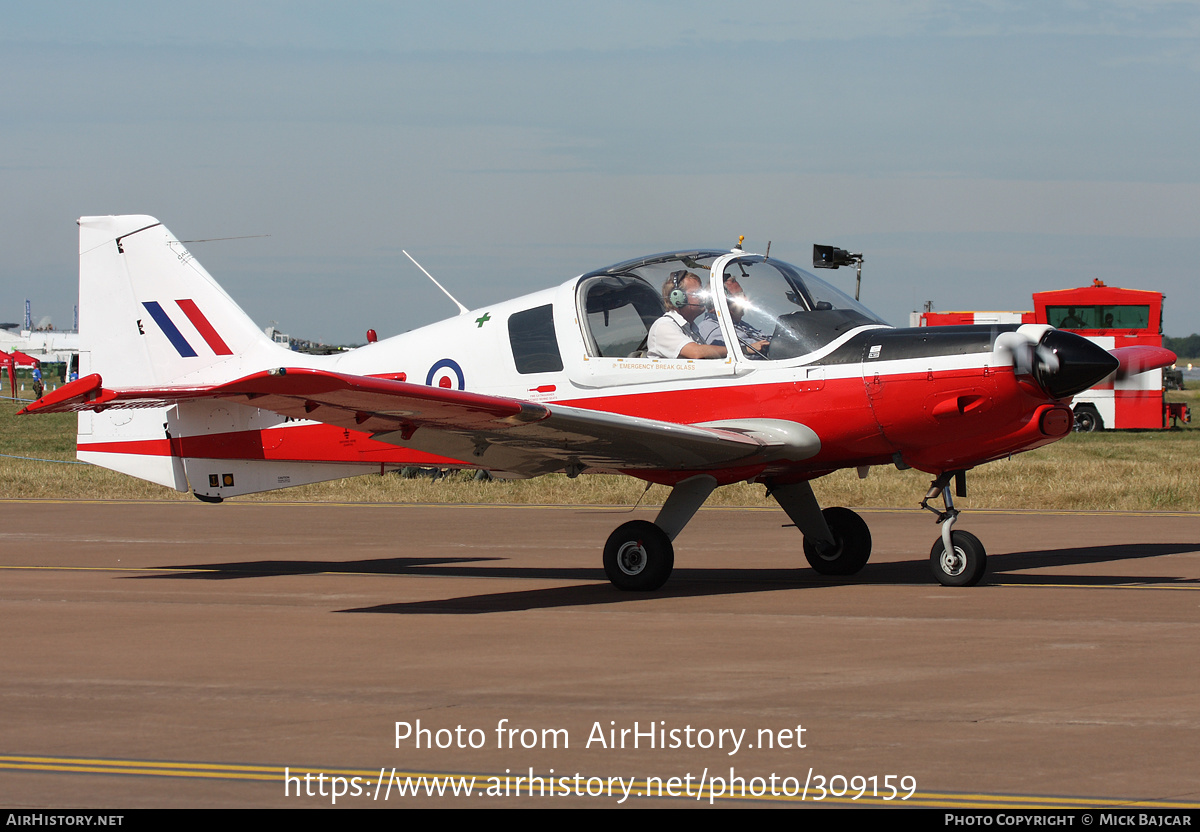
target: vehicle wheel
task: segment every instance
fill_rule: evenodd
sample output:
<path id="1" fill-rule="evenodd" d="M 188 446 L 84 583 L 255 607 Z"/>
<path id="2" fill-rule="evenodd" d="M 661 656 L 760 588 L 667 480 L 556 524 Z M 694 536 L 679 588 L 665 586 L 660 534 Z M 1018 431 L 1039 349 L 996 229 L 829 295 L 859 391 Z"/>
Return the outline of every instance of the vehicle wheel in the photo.
<path id="1" fill-rule="evenodd" d="M 1074 429 L 1078 432 L 1090 432 L 1102 430 L 1104 429 L 1103 421 L 1098 412 L 1091 405 L 1078 405 L 1074 411 Z"/>
<path id="2" fill-rule="evenodd" d="M 804 554 L 811 567 L 821 575 L 845 576 L 856 574 L 867 564 L 872 548 L 872 540 L 869 528 L 859 515 L 845 507 L 829 507 L 822 512 L 836 542 L 835 547 L 826 551 L 821 551 L 816 544 L 805 538 L 803 545 Z"/>
<path id="3" fill-rule="evenodd" d="M 958 587 L 973 586 L 979 583 L 986 571 L 986 552 L 979 539 L 967 531 L 951 531 L 953 552 L 947 554 L 941 536 L 937 539 L 932 548 L 930 556 L 931 566 L 935 577 L 941 585 Z"/>
<path id="4" fill-rule="evenodd" d="M 673 545 L 665 532 L 653 523 L 639 520 L 627 522 L 616 529 L 606 541 L 603 560 L 606 577 L 619 589 L 627 591 L 653 591 L 658 589 L 668 580 L 673 568 Z"/>

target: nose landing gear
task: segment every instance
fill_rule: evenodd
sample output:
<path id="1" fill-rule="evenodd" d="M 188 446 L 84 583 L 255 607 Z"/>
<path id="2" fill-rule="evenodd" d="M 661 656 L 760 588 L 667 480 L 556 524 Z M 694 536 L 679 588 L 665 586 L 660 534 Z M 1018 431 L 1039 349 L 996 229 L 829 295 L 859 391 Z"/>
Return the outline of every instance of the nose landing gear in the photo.
<path id="1" fill-rule="evenodd" d="M 921 507 L 934 513 L 941 528 L 941 535 L 931 548 L 930 561 L 935 579 L 943 585 L 956 587 L 973 586 L 979 583 L 986 571 L 986 552 L 981 542 L 973 534 L 963 531 L 954 531 L 953 526 L 960 512 L 955 508 L 949 487 L 951 478 L 955 479 L 955 491 L 959 497 L 966 496 L 965 471 L 944 472 L 932 482 L 930 488 L 921 503 Z M 941 511 L 928 504 L 939 496 L 943 498 L 945 510 Z"/>
<path id="2" fill-rule="evenodd" d="M 981 580 L 986 569 L 986 555 L 983 545 L 973 534 L 963 531 L 952 532 L 953 547 L 948 550 L 941 538 L 936 540 L 931 551 L 931 566 L 938 581 L 947 586 L 973 586 Z"/>

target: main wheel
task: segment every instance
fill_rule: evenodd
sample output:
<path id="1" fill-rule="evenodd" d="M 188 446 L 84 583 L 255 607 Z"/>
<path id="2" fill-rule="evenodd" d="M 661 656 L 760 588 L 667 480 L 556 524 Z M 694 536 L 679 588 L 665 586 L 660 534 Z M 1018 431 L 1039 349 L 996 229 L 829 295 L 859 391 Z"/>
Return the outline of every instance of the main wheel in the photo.
<path id="1" fill-rule="evenodd" d="M 667 534 L 651 522 L 638 520 L 625 523 L 616 529 L 606 541 L 603 560 L 606 576 L 619 589 L 627 591 L 651 591 L 659 589 L 668 579 L 673 569 L 673 546 Z"/>
<path id="2" fill-rule="evenodd" d="M 835 540 L 834 547 L 823 550 L 805 537 L 803 543 L 804 555 L 813 569 L 823 575 L 847 576 L 858 573 L 868 561 L 872 547 L 871 533 L 867 525 L 853 510 L 842 507 L 831 507 L 823 510 L 823 515 Z"/>
<path id="3" fill-rule="evenodd" d="M 934 543 L 930 556 L 931 566 L 935 577 L 942 585 L 960 587 L 977 585 L 986 572 L 986 552 L 981 542 L 973 534 L 963 531 L 951 531 L 953 551 L 948 553 L 940 536 Z"/>

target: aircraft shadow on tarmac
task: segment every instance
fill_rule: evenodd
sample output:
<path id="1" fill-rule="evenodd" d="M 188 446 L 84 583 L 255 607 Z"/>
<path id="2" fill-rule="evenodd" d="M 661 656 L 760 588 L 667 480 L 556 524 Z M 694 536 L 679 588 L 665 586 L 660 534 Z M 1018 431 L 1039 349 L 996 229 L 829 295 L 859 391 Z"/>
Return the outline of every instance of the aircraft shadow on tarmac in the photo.
<path id="1" fill-rule="evenodd" d="M 225 580 L 257 577 L 323 574 L 395 575 L 583 581 L 597 583 L 493 593 L 344 610 L 338 612 L 401 614 L 470 614 L 617 603 L 664 598 L 709 596 L 855 585 L 891 585 L 934 584 L 926 559 L 867 565 L 858 575 L 847 578 L 821 576 L 809 569 L 677 568 L 663 590 L 651 594 L 621 592 L 610 585 L 599 568 L 506 567 L 504 558 L 462 558 L 393 558 L 347 561 L 255 561 L 164 566 L 160 574 L 133 576 L 129 579 Z M 1019 574 L 1022 570 L 1133 560 L 1200 551 L 1200 543 L 1149 543 L 1046 549 L 989 556 L 984 584 L 1083 586 L 1149 585 L 1200 586 L 1200 579 L 1166 575 L 1137 575 Z"/>

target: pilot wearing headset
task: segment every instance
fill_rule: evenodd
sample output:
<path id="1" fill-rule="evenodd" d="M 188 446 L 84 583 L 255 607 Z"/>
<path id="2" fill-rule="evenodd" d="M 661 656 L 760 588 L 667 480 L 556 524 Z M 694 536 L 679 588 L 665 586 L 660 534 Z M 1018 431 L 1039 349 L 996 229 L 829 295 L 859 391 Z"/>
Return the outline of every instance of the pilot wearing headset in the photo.
<path id="1" fill-rule="evenodd" d="M 678 358 L 692 359 L 723 358 L 728 354 L 725 346 L 702 344 L 694 321 L 704 313 L 706 308 L 702 280 L 695 274 L 684 269 L 672 272 L 663 285 L 663 298 L 668 310 L 651 326 L 647 338 L 647 353 L 649 357 L 673 359 Z"/>
<path id="2" fill-rule="evenodd" d="M 771 342 L 764 334 L 744 320 L 745 311 L 751 306 L 739 282 L 732 275 L 725 275 L 724 285 L 731 322 L 737 335 L 743 352 L 752 359 L 766 358 L 766 352 Z M 724 335 L 714 310 L 710 308 L 697 322 L 696 327 L 702 343 L 725 346 Z"/>

